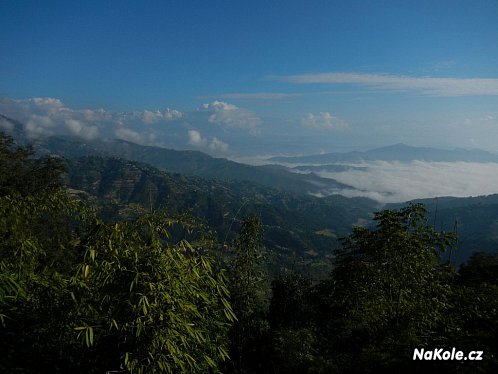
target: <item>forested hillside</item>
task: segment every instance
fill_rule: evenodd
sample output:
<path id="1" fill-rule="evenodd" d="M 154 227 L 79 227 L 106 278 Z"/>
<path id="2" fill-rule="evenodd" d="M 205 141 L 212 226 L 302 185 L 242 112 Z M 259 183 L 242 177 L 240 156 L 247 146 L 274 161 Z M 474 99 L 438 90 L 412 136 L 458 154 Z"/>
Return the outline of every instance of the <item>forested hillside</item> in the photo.
<path id="1" fill-rule="evenodd" d="M 198 176 L 210 179 L 247 181 L 295 193 L 313 193 L 328 192 L 338 189 L 351 188 L 346 185 L 330 179 L 320 177 L 312 173 L 306 174 L 299 174 L 291 172 L 285 167 L 273 165 L 257 166 L 252 166 L 239 163 L 222 158 L 214 158 L 204 153 L 197 151 L 179 151 L 159 147 L 145 146 L 121 140 L 94 141 L 83 141 L 79 138 L 55 136 L 44 139 L 38 146 L 47 153 L 56 154 L 69 158 L 92 155 L 119 157 L 124 159 L 146 163 L 165 171 Z"/>
<path id="2" fill-rule="evenodd" d="M 245 183 L 210 181 L 163 172 L 143 164 L 111 158 L 88 157 L 67 161 L 56 158 L 36 158 L 32 149 L 15 146 L 11 138 L 0 135 L 0 343 L 0 369 L 4 372 L 142 372 L 309 373 L 406 372 L 435 371 L 449 373 L 495 372 L 498 368 L 498 304 L 498 255 L 476 253 L 459 270 L 440 258 L 456 247 L 457 235 L 435 230 L 422 204 L 373 213 L 373 224 L 351 229 L 337 250 L 330 249 L 333 267 L 320 281 L 286 266 L 274 267 L 271 252 L 281 250 L 281 260 L 292 250 L 301 255 L 316 235 L 331 239 L 337 234 L 325 225 L 333 223 L 347 231 L 351 218 L 369 206 L 370 200 L 357 199 L 353 210 L 347 198 L 320 199 L 293 195 Z M 204 216 L 207 225 L 179 211 L 187 206 L 194 215 Z M 421 361 L 415 353 L 423 350 L 436 360 Z M 286 245 L 280 245 L 277 228 L 282 230 Z M 296 227 L 307 222 L 310 228 L 298 233 Z M 313 213 L 318 215 L 308 221 L 304 219 Z M 458 357 L 449 359 L 455 349 Z M 231 229 L 235 235 L 222 234 Z"/>
<path id="3" fill-rule="evenodd" d="M 367 222 L 376 205 L 372 200 L 362 198 L 348 199 L 341 196 L 332 196 L 325 198 L 294 194 L 248 182 L 208 180 L 186 175 L 165 173 L 148 165 L 116 158 L 84 157 L 66 161 L 68 172 L 65 178 L 66 183 L 70 188 L 83 191 L 95 197 L 101 207 L 103 216 L 112 219 L 125 217 L 130 211 L 130 206 L 136 204 L 149 209 L 164 209 L 170 212 L 181 212 L 190 211 L 192 215 L 202 220 L 215 229 L 220 241 L 231 240 L 239 228 L 241 220 L 250 214 L 257 214 L 261 219 L 265 235 L 264 242 L 271 254 L 269 261 L 274 272 L 284 268 L 307 272 L 315 276 L 324 276 L 330 269 L 332 251 L 340 246 L 337 239 L 347 235 L 354 225 Z"/>
<path id="4" fill-rule="evenodd" d="M 314 269 L 305 270 L 318 274 L 330 268 L 330 261 L 325 259 L 337 245 L 337 239 L 348 234 L 354 224 L 367 225 L 373 211 L 382 206 L 372 200 L 355 198 L 348 199 L 335 195 L 320 199 L 307 196 L 308 192 L 329 193 L 335 189 L 349 187 L 313 174 L 296 174 L 283 167 L 272 165 L 256 167 L 212 157 L 198 151 L 178 151 L 157 147 L 148 147 L 120 140 L 88 141 L 75 137 L 53 136 L 37 140 L 36 151 L 40 154 L 56 154 L 68 158 L 68 186 L 89 192 L 99 198 L 107 214 L 114 214 L 131 203 L 157 208 L 161 206 L 176 211 L 192 210 L 193 214 L 216 228 L 219 236 L 224 238 L 230 226 L 236 230 L 240 218 L 245 214 L 262 212 L 263 224 L 267 232 L 265 242 L 272 250 L 277 267 L 301 267 L 309 263 Z M 485 197 L 461 198 L 445 197 L 417 200 L 427 206 L 429 223 L 437 230 L 456 231 L 459 237 L 457 247 L 451 253 L 451 260 L 457 266 L 468 259 L 474 251 L 492 252 L 498 250 L 498 194 Z M 492 161 L 494 156 L 488 153 L 460 150 L 447 151 L 413 147 L 399 144 L 370 151 L 322 155 L 316 157 L 360 157 L 357 159 L 394 159 L 398 158 L 436 160 L 459 160 Z M 23 123 L 0 115 L 0 124 L 9 131 L 20 144 L 29 144 Z M 326 170 L 335 172 L 362 168 L 331 163 L 327 165 L 294 167 L 298 171 L 316 172 Z M 407 204 L 390 204 L 385 207 L 394 210 Z M 121 186 L 119 179 L 126 179 L 129 185 Z M 92 160 L 91 156 L 101 156 L 101 161 Z M 142 163 L 126 163 L 125 159 Z M 240 207 L 238 218 L 233 220 Z M 129 166 L 134 172 L 126 171 Z M 103 197 L 113 197 L 112 201 Z"/>
<path id="5" fill-rule="evenodd" d="M 63 136 L 51 136 L 37 139 L 36 144 L 39 155 L 56 154 L 69 159 L 88 156 L 118 157 L 128 160 L 146 163 L 164 171 L 198 176 L 208 179 L 247 181 L 290 192 L 305 194 L 326 192 L 328 194 L 332 191 L 351 187 L 328 178 L 323 178 L 313 173 L 303 174 L 297 174 L 282 166 L 274 165 L 252 166 L 228 160 L 224 158 L 214 158 L 204 153 L 197 151 L 181 151 L 159 147 L 141 145 L 119 139 L 85 140 L 77 137 Z M 0 127 L 8 130 L 20 144 L 28 144 L 33 141 L 26 136 L 23 124 L 0 114 Z"/>

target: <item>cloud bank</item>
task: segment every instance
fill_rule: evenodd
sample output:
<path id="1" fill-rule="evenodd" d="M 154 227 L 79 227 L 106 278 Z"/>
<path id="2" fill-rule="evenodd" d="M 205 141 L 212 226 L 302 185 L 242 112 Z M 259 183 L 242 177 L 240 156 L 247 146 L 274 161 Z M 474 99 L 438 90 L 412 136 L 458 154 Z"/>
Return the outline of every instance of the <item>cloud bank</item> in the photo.
<path id="1" fill-rule="evenodd" d="M 199 109 L 200 112 L 208 113 L 208 121 L 213 124 L 218 125 L 224 128 L 235 128 L 248 130 L 251 133 L 256 134 L 260 131 L 258 128 L 262 121 L 257 115 L 250 111 L 225 102 L 217 100 L 209 104 L 203 104 Z"/>
<path id="2" fill-rule="evenodd" d="M 195 146 L 205 146 L 207 142 L 206 141 L 201 135 L 199 131 L 195 130 L 189 130 L 188 133 L 188 143 Z"/>
<path id="3" fill-rule="evenodd" d="M 450 196 L 461 197 L 487 195 L 497 193 L 498 179 L 498 163 L 440 162 L 430 162 L 416 161 L 408 163 L 377 161 L 355 166 L 367 167 L 366 169 L 329 173 L 325 172 L 317 173 L 322 176 L 335 179 L 343 183 L 353 186 L 356 190 L 345 190 L 338 192 L 346 197 L 361 196 L 368 197 L 384 203 L 395 202 L 402 202 L 418 198 L 430 198 L 438 196 Z"/>
<path id="4" fill-rule="evenodd" d="M 0 113 L 24 123 L 28 137 L 33 138 L 58 134 L 79 136 L 89 140 L 101 137 L 118 138 L 138 143 L 147 143 L 154 139 L 156 130 L 150 125 L 157 124 L 164 124 L 182 119 L 183 113 L 177 110 L 167 109 L 163 111 L 150 111 L 146 110 L 127 113 L 123 112 L 114 112 L 103 109 L 73 109 L 66 106 L 59 100 L 54 98 L 34 98 L 23 100 L 14 100 L 6 98 L 0 98 Z"/>
<path id="5" fill-rule="evenodd" d="M 207 148 L 215 152 L 226 152 L 228 149 L 228 144 L 222 141 L 215 137 L 214 137 L 209 141 L 201 135 L 200 131 L 194 130 L 188 130 L 188 143 L 194 146 L 201 148 Z"/>
<path id="6" fill-rule="evenodd" d="M 155 145 L 177 148 L 185 148 L 188 144 L 206 151 L 210 151 L 220 154 L 228 151 L 229 147 L 227 143 L 221 140 L 220 133 L 235 129 L 251 133 L 256 133 L 261 120 L 253 113 L 228 103 L 216 101 L 210 104 L 204 104 L 201 110 L 194 110 L 190 112 L 182 112 L 178 110 L 167 108 L 163 110 L 148 110 L 129 112 L 116 112 L 103 109 L 73 109 L 63 104 L 60 100 L 53 98 L 34 98 L 22 100 L 16 100 L 0 97 L 0 113 L 24 124 L 24 128 L 28 138 L 35 139 L 39 137 L 57 135 L 67 135 L 78 136 L 88 140 L 97 139 L 111 139 L 116 138 L 140 144 Z M 8 121 L 1 121 L 0 126 L 8 131 L 14 130 Z M 195 128 L 200 128 L 205 137 L 202 136 L 200 131 Z"/>
<path id="7" fill-rule="evenodd" d="M 351 85 L 362 86 L 372 90 L 393 91 L 414 91 L 425 95 L 438 96 L 478 96 L 483 95 L 494 96 L 498 96 L 498 79 L 492 78 L 449 78 L 427 77 L 416 77 L 380 74 L 349 73 L 339 72 L 307 74 L 281 76 L 273 78 L 281 81 L 298 84 L 310 84 Z"/>

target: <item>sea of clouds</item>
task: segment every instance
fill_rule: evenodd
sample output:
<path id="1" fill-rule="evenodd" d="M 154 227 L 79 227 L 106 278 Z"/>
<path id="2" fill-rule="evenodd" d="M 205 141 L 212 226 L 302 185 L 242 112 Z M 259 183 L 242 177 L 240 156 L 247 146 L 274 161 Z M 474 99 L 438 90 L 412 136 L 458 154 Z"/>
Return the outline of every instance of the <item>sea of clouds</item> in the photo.
<path id="1" fill-rule="evenodd" d="M 428 198 L 446 196 L 462 197 L 494 194 L 498 193 L 498 163 L 443 162 L 428 162 L 422 161 L 400 162 L 375 161 L 366 163 L 358 164 L 351 166 L 361 166 L 363 169 L 356 169 L 339 172 L 316 172 L 321 176 L 331 178 L 354 187 L 354 189 L 346 189 L 334 192 L 349 197 L 364 196 L 385 203 L 402 202 L 420 198 Z"/>
<path id="2" fill-rule="evenodd" d="M 216 100 L 189 111 L 181 111 L 168 108 L 154 111 L 116 112 L 103 109 L 74 109 L 54 98 L 35 98 L 19 100 L 0 97 L 0 113 L 23 123 L 28 137 L 33 138 L 58 134 L 74 135 L 87 139 L 117 138 L 141 144 L 164 146 L 170 148 L 192 148 L 226 157 L 233 149 L 240 148 L 240 142 L 254 148 L 260 143 L 261 151 L 276 150 L 285 139 L 284 134 L 275 133 L 270 140 L 266 134 L 262 134 L 262 119 L 252 112 L 228 103 Z M 382 203 L 399 202 L 420 198 L 430 198 L 438 196 L 452 196 L 459 197 L 485 195 L 498 193 L 498 163 L 442 162 L 415 161 L 407 163 L 397 162 L 376 161 L 355 165 L 362 168 L 336 172 L 323 171 L 316 173 L 324 177 L 332 178 L 354 188 L 331 192 L 349 197 L 362 196 L 372 198 Z M 306 129 L 329 129 L 338 130 L 347 128 L 348 124 L 326 112 L 316 114 L 309 113 L 299 124 Z M 0 130 L 11 130 L 12 124 L 4 119 L 0 124 Z M 254 164 L 265 164 L 267 156 L 256 160 L 238 160 Z M 299 144 L 309 144 L 312 139 L 301 137 Z M 238 147 L 233 147 L 230 140 L 239 142 Z"/>

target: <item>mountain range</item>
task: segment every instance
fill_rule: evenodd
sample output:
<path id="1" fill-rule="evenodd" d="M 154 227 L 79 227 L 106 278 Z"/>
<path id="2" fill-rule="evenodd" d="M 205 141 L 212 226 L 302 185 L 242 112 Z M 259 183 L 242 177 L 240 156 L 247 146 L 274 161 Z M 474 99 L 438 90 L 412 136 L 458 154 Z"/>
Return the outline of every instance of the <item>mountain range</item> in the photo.
<path id="1" fill-rule="evenodd" d="M 425 147 L 415 147 L 401 143 L 362 152 L 356 151 L 341 153 L 338 152 L 304 156 L 281 156 L 269 158 L 270 162 L 293 163 L 334 164 L 335 163 L 359 163 L 367 161 L 393 161 L 406 162 L 418 160 L 421 161 L 444 162 L 456 162 L 460 161 L 469 162 L 498 162 L 498 155 L 483 150 L 475 149 L 469 150 L 458 148 L 452 150 L 448 150 Z"/>
<path id="2" fill-rule="evenodd" d="M 151 209 L 163 208 L 171 212 L 190 212 L 216 230 L 220 242 L 229 240 L 238 229 L 239 221 L 248 214 L 255 213 L 261 217 L 264 226 L 265 244 L 271 254 L 271 265 L 274 269 L 297 268 L 320 277 L 330 271 L 332 251 L 340 245 L 338 239 L 349 234 L 353 226 L 372 226 L 372 212 L 383 207 L 378 202 L 365 198 L 348 198 L 337 195 L 320 198 L 309 195 L 327 189 L 350 187 L 332 180 L 321 178 L 313 173 L 299 174 L 284 166 L 270 165 L 256 167 L 210 156 L 196 151 L 179 151 L 136 144 L 120 140 L 86 140 L 74 137 L 53 136 L 37 139 L 35 146 L 40 154 L 58 155 L 66 159 L 67 171 L 65 183 L 74 193 L 95 203 L 105 218 L 110 220 L 128 215 L 136 205 Z M 458 251 L 452 255 L 452 261 L 462 263 L 476 250 L 493 251 L 498 250 L 498 195 L 468 198 L 441 197 L 436 199 L 417 200 L 428 207 L 428 222 L 438 230 L 456 230 L 460 239 Z M 398 145 L 365 152 L 352 153 L 388 158 L 400 153 L 416 155 L 424 149 Z M 31 140 L 25 137 L 22 123 L 0 116 L 0 128 L 7 130 L 20 143 L 28 144 Z M 461 151 L 462 155 L 488 155 L 483 160 L 491 160 L 491 154 L 485 152 Z M 434 150 L 433 155 L 448 152 L 456 156 L 457 152 Z M 338 171 L 349 166 L 329 164 Z M 391 204 L 386 207 L 393 210 L 404 204 Z"/>
<path id="3" fill-rule="evenodd" d="M 33 140 L 39 154 L 56 154 L 69 159 L 83 156 L 96 155 L 107 157 L 119 157 L 124 159 L 146 163 L 165 171 L 198 176 L 210 179 L 247 181 L 258 183 L 262 185 L 287 191 L 298 193 L 329 194 L 342 189 L 352 189 L 352 187 L 329 178 L 323 178 L 312 172 L 304 174 L 294 172 L 290 169 L 279 165 L 252 166 L 221 158 L 215 158 L 199 151 L 181 151 L 152 146 L 141 145 L 119 139 L 101 140 L 96 139 L 86 140 L 78 137 L 62 136 L 50 136 Z M 22 144 L 32 143 L 22 132 L 23 125 L 17 121 L 4 116 L 0 115 L 0 128 L 6 129 Z"/>
<path id="4" fill-rule="evenodd" d="M 38 141 L 37 148 L 44 153 L 55 153 L 67 158 L 72 158 L 90 155 L 97 155 L 109 157 L 119 157 L 124 159 L 146 163 L 165 171 L 197 176 L 210 179 L 248 181 L 257 183 L 266 186 L 296 193 L 310 193 L 317 194 L 336 190 L 353 188 L 347 185 L 328 178 L 323 178 L 311 172 L 304 174 L 295 173 L 283 166 L 275 165 L 253 166 L 235 162 L 224 158 L 215 158 L 198 151 L 180 151 L 157 147 L 140 145 L 122 140 L 112 140 L 104 141 L 98 140 L 86 141 L 73 137 L 54 136 Z"/>
<path id="5" fill-rule="evenodd" d="M 366 198 L 348 198 L 338 195 L 319 198 L 305 194 L 298 194 L 268 187 L 245 181 L 208 179 L 181 174 L 165 172 L 146 164 L 117 158 L 86 156 L 67 161 L 67 186 L 74 190 L 81 191 L 97 200 L 104 216 L 113 219 L 127 214 L 133 205 L 156 209 L 161 208 L 171 212 L 188 212 L 205 222 L 217 232 L 219 241 L 229 240 L 238 229 L 240 220 L 252 212 L 260 216 L 264 227 L 265 244 L 271 253 L 270 265 L 277 272 L 283 268 L 293 268 L 312 273 L 316 277 L 324 276 L 330 270 L 332 251 L 340 246 L 339 238 L 349 235 L 353 226 L 372 226 L 371 213 L 381 208 L 397 209 L 407 204 L 389 204 L 383 207 L 376 202 Z M 448 197 L 413 200 L 412 203 L 423 203 L 427 209 L 427 223 L 439 231 L 455 231 L 459 239 L 457 248 L 452 254 L 447 254 L 456 265 L 465 262 L 474 251 L 498 251 L 498 194 L 494 195 L 464 198 Z"/>

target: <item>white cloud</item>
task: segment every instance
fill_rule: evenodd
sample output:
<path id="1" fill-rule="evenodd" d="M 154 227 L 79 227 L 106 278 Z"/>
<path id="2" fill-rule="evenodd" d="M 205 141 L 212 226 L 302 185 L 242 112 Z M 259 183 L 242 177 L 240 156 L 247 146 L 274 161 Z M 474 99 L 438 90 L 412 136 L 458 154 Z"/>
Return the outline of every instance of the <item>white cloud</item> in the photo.
<path id="1" fill-rule="evenodd" d="M 115 135 L 117 138 L 136 143 L 142 143 L 142 137 L 139 133 L 128 128 L 119 128 L 115 130 Z"/>
<path id="2" fill-rule="evenodd" d="M 159 111 L 151 112 L 153 111 L 151 111 L 146 110 L 141 113 L 140 114 L 142 119 L 144 123 L 150 124 L 156 122 L 160 119 L 162 118 L 162 113 Z"/>
<path id="3" fill-rule="evenodd" d="M 427 77 L 416 77 L 379 74 L 349 73 L 337 72 L 339 73 L 324 73 L 293 75 L 274 77 L 273 78 L 287 82 L 301 84 L 347 84 L 365 86 L 373 90 L 400 91 L 414 91 L 419 92 L 425 95 L 442 96 L 459 96 L 490 95 L 494 96 L 498 95 L 498 79 L 492 78 L 449 78 Z"/>
<path id="4" fill-rule="evenodd" d="M 26 131 L 29 138 L 36 138 L 42 136 L 47 136 L 54 135 L 55 125 L 53 121 L 47 116 L 34 115 L 26 122 L 25 127 Z"/>
<path id="5" fill-rule="evenodd" d="M 50 136 L 55 134 L 56 125 L 52 119 L 48 116 L 33 114 L 26 123 L 25 126 L 26 131 L 29 138 L 36 138 L 42 136 Z"/>
<path id="6" fill-rule="evenodd" d="M 210 113 L 208 118 L 208 122 L 219 125 L 225 128 L 237 128 L 249 130 L 253 135 L 259 132 L 258 126 L 261 124 L 261 119 L 256 115 L 250 111 L 238 107 L 232 104 L 231 104 L 217 100 L 209 104 L 203 104 L 199 110 L 201 111 Z"/>
<path id="7" fill-rule="evenodd" d="M 68 129 L 73 132 L 74 135 L 80 136 L 86 139 L 93 139 L 97 137 L 98 135 L 98 130 L 97 126 L 89 125 L 85 124 L 80 121 L 74 120 L 75 119 L 70 119 L 65 121 Z"/>
<path id="8" fill-rule="evenodd" d="M 408 163 L 377 161 L 359 165 L 368 168 L 359 170 L 351 170 L 343 172 L 329 173 L 324 172 L 318 173 L 322 176 L 332 178 L 340 182 L 353 186 L 354 190 L 334 191 L 348 197 L 359 196 L 366 196 L 384 203 L 391 202 L 401 202 L 419 198 L 430 198 L 438 196 L 452 196 L 459 197 L 485 195 L 497 193 L 498 179 L 498 163 L 440 162 L 433 162 L 415 161 Z"/>
<path id="9" fill-rule="evenodd" d="M 206 145 L 206 141 L 201 135 L 199 131 L 195 130 L 189 130 L 188 133 L 188 143 L 192 145 L 199 146 L 204 146 Z"/>
<path id="10" fill-rule="evenodd" d="M 66 121 L 67 126 L 73 133 L 77 134 L 80 132 L 83 127 L 83 126 L 81 123 L 81 122 L 71 119 L 70 119 Z"/>
<path id="11" fill-rule="evenodd" d="M 0 129 L 7 130 L 5 131 L 9 132 L 13 131 L 14 128 L 14 124 L 9 121 L 8 121 L 2 117 L 0 117 Z"/>
<path id="12" fill-rule="evenodd" d="M 214 151 L 225 152 L 228 150 L 228 144 L 223 142 L 215 137 L 214 137 L 210 143 L 208 148 Z"/>
<path id="13" fill-rule="evenodd" d="M 167 108 L 166 110 L 162 112 L 163 117 L 161 117 L 165 120 L 172 120 L 179 119 L 183 117 L 183 113 L 177 110 Z"/>
<path id="14" fill-rule="evenodd" d="M 228 151 L 228 144 L 222 141 L 215 137 L 214 137 L 209 141 L 201 135 L 200 131 L 194 130 L 188 130 L 188 144 L 196 146 L 196 147 L 205 148 L 215 152 L 220 152 L 222 153 Z"/>
<path id="15" fill-rule="evenodd" d="M 182 118 L 183 114 L 179 111 L 175 110 L 167 109 L 163 112 L 159 111 L 153 111 L 145 110 L 141 112 L 133 112 L 133 118 L 140 120 L 147 124 L 152 124 L 161 121 L 170 121 Z"/>
<path id="16" fill-rule="evenodd" d="M 62 102 L 58 99 L 46 97 L 44 98 L 33 98 L 28 100 L 30 101 L 36 105 L 40 106 L 44 106 L 48 107 L 52 109 L 57 108 L 61 108 L 64 106 Z"/>
<path id="17" fill-rule="evenodd" d="M 104 122 L 111 121 L 115 118 L 114 117 L 113 113 L 104 109 L 100 108 L 101 109 L 90 110 L 92 109 L 84 109 L 79 111 L 82 115 L 85 120 L 91 122 Z M 71 113 L 74 111 L 70 111 Z"/>
<path id="18" fill-rule="evenodd" d="M 239 108 L 235 105 L 220 101 L 216 100 L 215 101 L 209 104 L 204 104 L 202 105 L 202 109 L 209 110 L 219 111 L 238 110 Z"/>
<path id="19" fill-rule="evenodd" d="M 345 121 L 333 116 L 328 112 L 321 112 L 318 114 L 309 113 L 301 119 L 301 124 L 305 127 L 310 128 L 327 130 L 328 129 L 343 129 L 348 127 L 348 125 Z"/>
<path id="20" fill-rule="evenodd" d="M 131 141 L 150 142 L 157 138 L 157 127 L 147 126 L 153 124 L 168 123 L 168 127 L 184 116 L 182 112 L 169 108 L 163 111 L 151 111 L 147 110 L 129 113 L 123 112 L 114 112 L 103 109 L 73 109 L 66 106 L 58 99 L 52 98 L 34 98 L 23 100 L 15 100 L 0 97 L 0 113 L 17 120 L 24 124 L 28 136 L 32 138 L 57 134 L 73 135 L 80 136 L 86 139 L 93 139 L 100 136 L 107 137 L 117 136 L 122 139 Z"/>

